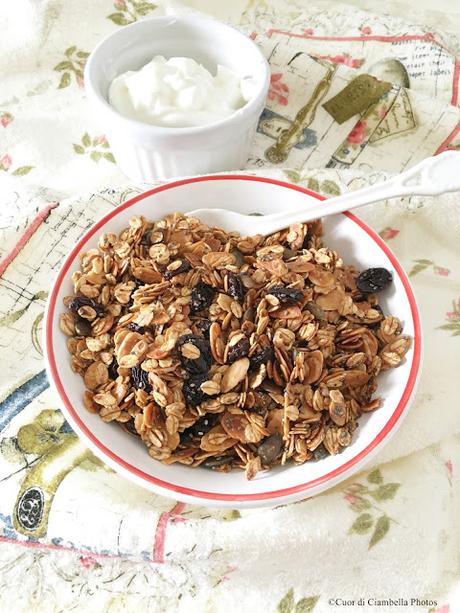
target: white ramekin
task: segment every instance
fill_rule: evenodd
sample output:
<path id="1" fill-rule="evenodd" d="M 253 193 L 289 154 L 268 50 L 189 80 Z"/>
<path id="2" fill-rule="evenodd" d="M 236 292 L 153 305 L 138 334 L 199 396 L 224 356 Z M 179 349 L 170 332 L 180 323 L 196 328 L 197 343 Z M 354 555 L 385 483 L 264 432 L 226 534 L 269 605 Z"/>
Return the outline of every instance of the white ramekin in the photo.
<path id="1" fill-rule="evenodd" d="M 85 70 L 85 87 L 117 162 L 122 171 L 132 179 L 144 181 L 215 172 L 242 168 L 246 162 L 259 117 L 263 110 L 268 90 L 270 73 L 268 63 L 255 43 L 245 35 L 231 27 L 209 18 L 193 16 L 172 17 L 168 16 L 142 20 L 116 31 L 101 42 L 90 55 Z M 118 75 L 128 70 L 136 70 L 152 59 L 157 53 L 167 57 L 180 56 L 191 57 L 213 72 L 218 64 L 227 66 L 242 77 L 251 77 L 254 84 L 254 95 L 245 106 L 221 121 L 205 126 L 181 128 L 168 128 L 149 125 L 123 116 L 110 106 L 107 99 L 109 83 Z"/>

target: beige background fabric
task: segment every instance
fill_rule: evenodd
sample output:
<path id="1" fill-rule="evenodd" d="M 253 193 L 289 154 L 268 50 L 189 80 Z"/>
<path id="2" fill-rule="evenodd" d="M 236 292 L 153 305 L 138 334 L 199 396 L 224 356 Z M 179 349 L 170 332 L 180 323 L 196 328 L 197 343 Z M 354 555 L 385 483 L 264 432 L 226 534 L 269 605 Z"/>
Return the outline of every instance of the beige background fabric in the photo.
<path id="1" fill-rule="evenodd" d="M 41 342 L 43 310 L 51 277 L 77 238 L 101 215 L 148 186 L 131 184 L 118 170 L 102 131 L 91 112 L 82 87 L 82 69 L 89 51 L 103 37 L 130 20 L 191 9 L 172 1 L 155 8 L 149 1 L 25 0 L 0 5 L 0 78 L 0 322 L 2 347 L 0 377 L 0 611 L 168 611 L 318 613 L 333 611 L 401 611 L 452 613 L 460 608 L 460 414 L 458 410 L 457 377 L 460 339 L 459 194 L 398 200 L 362 209 L 359 215 L 387 241 L 411 277 L 421 311 L 424 333 L 424 364 L 414 404 L 400 431 L 366 470 L 328 492 L 297 504 L 261 511 L 216 510 L 179 504 L 141 489 L 101 465 L 64 424 L 55 395 L 46 387 Z M 329 196 L 376 182 L 439 150 L 459 148 L 458 67 L 459 40 L 455 9 L 451 19 L 438 7 L 388 2 L 382 15 L 378 3 L 264 0 L 217 2 L 195 0 L 186 3 L 229 21 L 254 36 L 270 58 L 274 75 L 266 112 L 266 124 L 260 127 L 249 162 L 250 171 L 294 182 Z M 264 153 L 274 141 L 272 127 L 293 120 L 300 104 L 299 83 L 307 80 L 305 97 L 331 66 L 337 66 L 334 76 L 336 91 L 369 67 L 364 61 L 401 57 L 413 73 L 409 86 L 393 92 L 410 103 L 414 122 L 401 131 L 398 113 L 391 125 L 391 137 L 384 144 L 371 136 L 371 123 L 354 116 L 332 143 L 322 138 L 331 121 L 320 108 L 299 147 L 291 149 L 285 163 L 274 166 Z M 40 533 L 32 536 L 14 518 L 27 482 L 43 484 L 45 460 L 62 473 L 52 484 L 53 498 L 48 519 Z M 360 145 L 365 141 L 364 154 L 345 165 L 329 164 L 340 142 Z M 306 55 L 287 76 L 286 64 L 299 47 Z"/>

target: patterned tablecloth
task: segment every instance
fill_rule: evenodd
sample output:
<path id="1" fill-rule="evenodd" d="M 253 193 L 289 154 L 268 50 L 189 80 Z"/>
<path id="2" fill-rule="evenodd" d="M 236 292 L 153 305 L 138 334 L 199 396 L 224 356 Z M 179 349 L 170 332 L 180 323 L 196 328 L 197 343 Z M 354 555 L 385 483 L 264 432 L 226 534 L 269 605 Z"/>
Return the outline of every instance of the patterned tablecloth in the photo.
<path id="1" fill-rule="evenodd" d="M 394 439 L 366 471 L 322 495 L 297 504 L 259 511 L 213 510 L 176 503 L 136 487 L 107 468 L 84 447 L 66 423 L 44 372 L 41 331 L 50 280 L 75 241 L 98 217 L 146 187 L 132 184 L 118 171 L 107 142 L 90 111 L 83 90 L 82 71 L 89 52 L 103 36 L 124 25 L 160 12 L 183 10 L 176 5 L 158 6 L 143 0 L 22 1 L 1 4 L 0 77 L 0 329 L 0 611 L 235 611 L 299 613 L 332 611 L 458 611 L 460 607 L 460 417 L 457 389 L 460 325 L 460 274 L 458 264 L 459 213 L 458 194 L 433 199 L 404 199 L 361 210 L 361 216 L 389 243 L 412 278 L 424 322 L 425 364 L 413 410 Z M 261 46 L 272 65 L 271 87 L 248 164 L 248 171 L 298 183 L 329 196 L 379 181 L 430 155 L 460 147 L 459 41 L 455 36 L 328 1 L 250 0 L 230 16 Z M 365 74 L 374 74 L 385 84 L 376 92 Z"/>

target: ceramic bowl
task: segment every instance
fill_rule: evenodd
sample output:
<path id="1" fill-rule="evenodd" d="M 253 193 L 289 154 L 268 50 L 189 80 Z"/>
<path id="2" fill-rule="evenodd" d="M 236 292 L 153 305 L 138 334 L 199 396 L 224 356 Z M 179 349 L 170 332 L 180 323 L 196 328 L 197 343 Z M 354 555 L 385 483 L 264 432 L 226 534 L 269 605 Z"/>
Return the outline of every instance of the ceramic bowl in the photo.
<path id="1" fill-rule="evenodd" d="M 191 468 L 178 464 L 164 465 L 150 457 L 144 445 L 135 437 L 128 434 L 115 423 L 105 423 L 98 416 L 87 411 L 82 402 L 84 387 L 83 380 L 71 370 L 65 335 L 59 329 L 59 314 L 64 311 L 63 297 L 72 293 L 71 273 L 79 269 L 79 254 L 97 245 L 98 237 L 105 232 L 118 232 L 125 227 L 131 215 L 142 215 L 151 220 L 157 219 L 173 211 L 190 211 L 194 209 L 218 207 L 247 213 L 254 212 L 265 214 L 311 206 L 321 196 L 298 186 L 266 178 L 236 175 L 221 175 L 182 180 L 158 187 L 135 197 L 107 214 L 84 235 L 66 259 L 52 287 L 46 313 L 45 340 L 48 375 L 61 400 L 61 407 L 69 423 L 87 446 L 107 464 L 132 481 L 154 492 L 186 502 L 211 506 L 241 508 L 278 505 L 299 500 L 330 488 L 359 470 L 381 450 L 398 428 L 407 413 L 419 370 L 421 350 L 421 333 L 417 305 L 407 277 L 398 261 L 378 235 L 352 214 L 346 213 L 324 219 L 325 243 L 340 253 L 346 263 L 352 263 L 363 269 L 382 265 L 393 272 L 394 282 L 382 295 L 381 304 L 384 312 L 390 312 L 402 319 L 405 333 L 413 337 L 413 344 L 401 366 L 380 375 L 378 395 L 383 398 L 383 406 L 374 412 L 362 416 L 352 442 L 342 453 L 298 466 L 291 464 L 258 474 L 254 480 L 247 481 L 242 471 L 221 473 L 202 468 Z M 245 228 L 234 228 L 243 232 Z"/>
<path id="2" fill-rule="evenodd" d="M 116 31 L 101 42 L 89 56 L 85 69 L 85 87 L 103 131 L 106 135 L 120 169 L 135 181 L 145 181 L 239 169 L 246 163 L 259 118 L 263 110 L 269 85 L 270 75 L 268 63 L 255 43 L 236 29 L 209 18 L 189 15 L 178 17 L 157 17 L 139 21 Z M 215 74 L 217 63 L 230 68 L 243 79 L 250 80 L 253 96 L 244 106 L 220 121 L 205 126 L 173 128 L 153 126 L 121 115 L 108 102 L 108 89 L 111 82 L 118 75 L 129 70 L 138 70 L 156 55 L 191 57 Z"/>

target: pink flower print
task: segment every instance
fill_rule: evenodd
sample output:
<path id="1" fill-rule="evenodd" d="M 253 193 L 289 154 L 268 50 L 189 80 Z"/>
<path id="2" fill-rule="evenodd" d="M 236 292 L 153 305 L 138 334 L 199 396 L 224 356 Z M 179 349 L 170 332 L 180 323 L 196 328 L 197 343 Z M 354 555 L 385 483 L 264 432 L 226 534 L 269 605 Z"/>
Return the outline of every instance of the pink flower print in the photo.
<path id="1" fill-rule="evenodd" d="M 222 577 L 222 581 L 226 581 L 230 580 L 230 577 L 228 575 L 232 572 L 233 572 L 238 569 L 237 568 L 235 565 L 229 564 L 228 563 L 226 572 L 224 573 Z"/>
<path id="2" fill-rule="evenodd" d="M 108 145 L 107 139 L 106 139 L 105 135 L 100 135 L 96 137 L 95 138 L 95 144 L 104 146 Z"/>
<path id="3" fill-rule="evenodd" d="M 270 82 L 270 87 L 268 97 L 271 100 L 276 100 L 282 105 L 287 105 L 288 103 L 287 95 L 289 94 L 289 88 L 286 83 L 282 82 L 283 73 L 275 73 L 271 75 Z"/>
<path id="4" fill-rule="evenodd" d="M 353 144 L 360 145 L 364 140 L 366 136 L 366 131 L 367 125 L 366 121 L 359 120 L 353 129 L 350 133 L 347 138 L 347 143 Z"/>
<path id="5" fill-rule="evenodd" d="M 444 267 L 436 266 L 434 266 L 433 269 L 435 273 L 436 274 L 442 276 L 447 276 L 450 274 L 450 270 Z"/>
<path id="6" fill-rule="evenodd" d="M 384 105 L 379 109 L 378 113 L 378 117 L 381 119 L 385 118 L 388 112 L 388 108 Z"/>
<path id="7" fill-rule="evenodd" d="M 372 29 L 368 26 L 362 26 L 360 29 L 362 34 L 366 36 L 371 34 L 372 33 Z"/>
<path id="8" fill-rule="evenodd" d="M 0 124 L 5 128 L 12 122 L 13 118 L 13 117 L 10 113 L 6 112 L 0 114 Z"/>
<path id="9" fill-rule="evenodd" d="M 345 53 L 340 55 L 332 56 L 328 55 L 320 56 L 319 55 L 320 59 L 324 59 L 332 62 L 338 64 L 342 64 L 349 67 L 356 69 L 360 68 L 364 62 L 364 59 L 352 58 L 349 54 Z"/>
<path id="10" fill-rule="evenodd" d="M 314 29 L 310 28 L 304 30 L 304 34 L 307 36 L 311 36 L 314 35 Z"/>
<path id="11" fill-rule="evenodd" d="M 460 297 L 457 301 L 456 306 L 454 303 L 454 311 L 447 312 L 446 314 L 446 318 L 450 320 L 460 320 Z"/>
<path id="12" fill-rule="evenodd" d="M 390 227 L 386 227 L 379 233 L 381 237 L 385 240 L 390 240 L 394 238 L 398 235 L 400 231 L 397 229 Z"/>
<path id="13" fill-rule="evenodd" d="M 449 482 L 451 482 L 453 475 L 453 465 L 451 460 L 447 460 L 445 463 L 445 466 L 447 470 Z"/>
<path id="14" fill-rule="evenodd" d="M 449 604 L 445 604 L 435 609 L 433 609 L 433 613 L 450 613 L 450 606 Z"/>
<path id="15" fill-rule="evenodd" d="M 0 169 L 6 171 L 8 171 L 12 163 L 12 159 L 11 158 L 8 154 L 4 154 L 0 159 Z"/>
<path id="16" fill-rule="evenodd" d="M 362 500 L 362 498 L 351 493 L 347 493 L 344 498 L 345 498 L 345 500 L 351 504 L 354 504 Z"/>
<path id="17" fill-rule="evenodd" d="M 91 556 L 80 556 L 79 560 L 81 564 L 85 569 L 90 570 L 96 567 L 99 567 L 100 565 L 97 561 L 96 559 Z"/>
<path id="18" fill-rule="evenodd" d="M 125 0 L 115 0 L 114 5 L 115 8 L 121 11 L 122 11 L 126 10 L 127 6 Z"/>

